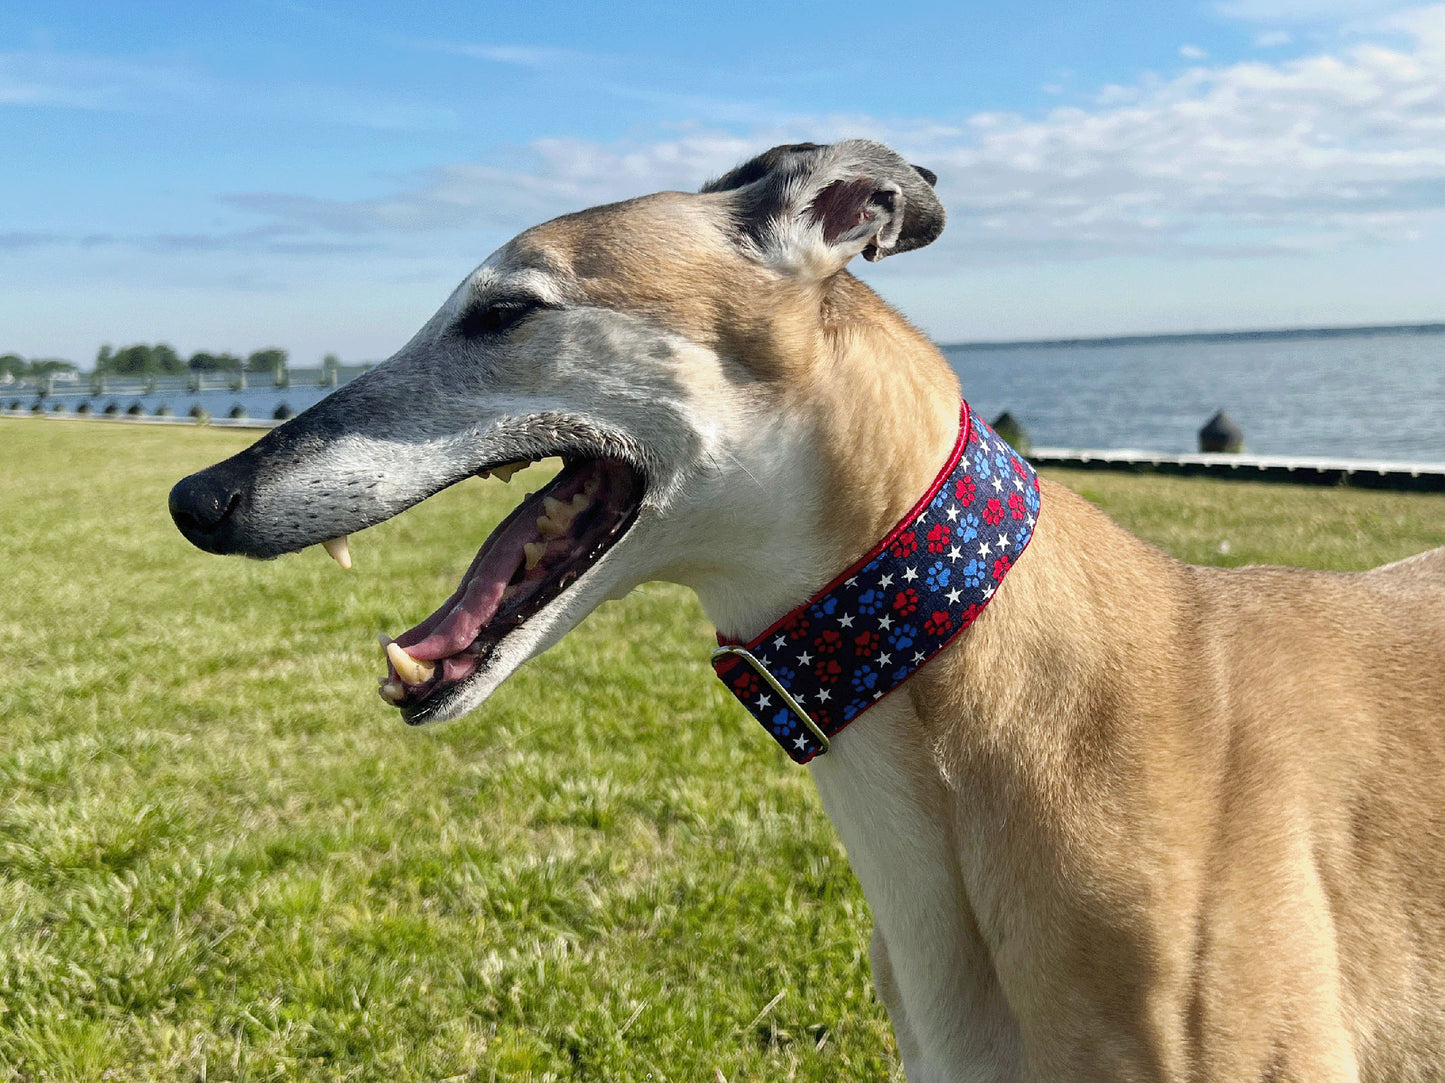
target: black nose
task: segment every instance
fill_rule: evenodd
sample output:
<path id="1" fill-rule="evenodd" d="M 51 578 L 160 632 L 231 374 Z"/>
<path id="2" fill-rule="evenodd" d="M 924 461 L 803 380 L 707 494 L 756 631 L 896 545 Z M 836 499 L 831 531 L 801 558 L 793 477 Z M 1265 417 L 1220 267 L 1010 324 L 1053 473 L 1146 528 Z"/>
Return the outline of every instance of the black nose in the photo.
<path id="1" fill-rule="evenodd" d="M 169 511 L 177 527 L 190 542 L 202 550 L 215 553 L 225 552 L 224 542 L 227 524 L 241 497 L 240 486 L 233 485 L 213 468 L 187 477 L 175 485 L 169 495 Z"/>

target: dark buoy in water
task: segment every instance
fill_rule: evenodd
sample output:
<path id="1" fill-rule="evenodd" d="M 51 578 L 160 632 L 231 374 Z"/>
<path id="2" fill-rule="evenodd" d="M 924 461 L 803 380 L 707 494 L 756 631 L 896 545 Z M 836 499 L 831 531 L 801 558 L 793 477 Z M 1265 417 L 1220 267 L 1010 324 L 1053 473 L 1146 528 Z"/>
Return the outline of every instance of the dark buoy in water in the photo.
<path id="1" fill-rule="evenodd" d="M 1021 455 L 1026 456 L 1033 452 L 1031 440 L 1023 426 L 1009 411 L 1005 411 L 992 422 L 992 427 L 998 435 L 1016 451 Z"/>
<path id="2" fill-rule="evenodd" d="M 1242 452 L 1244 447 L 1244 434 L 1236 423 L 1221 410 L 1212 417 L 1198 433 L 1199 450 L 1204 453 L 1229 453 L 1236 454 Z"/>
<path id="3" fill-rule="evenodd" d="M 236 404 L 229 412 L 227 416 L 231 419 L 243 419 L 247 416 L 243 406 Z"/>
<path id="4" fill-rule="evenodd" d="M 273 416 L 273 420 L 283 421 L 291 418 L 295 416 L 294 412 L 285 402 L 276 407 Z"/>
<path id="5" fill-rule="evenodd" d="M 91 413 L 93 408 L 90 402 L 81 402 L 76 409 L 76 413 L 80 415 L 87 415 Z"/>
<path id="6" fill-rule="evenodd" d="M 109 402 L 103 410 L 104 415 L 111 416 L 118 415 L 120 412 L 120 406 L 115 402 Z"/>
<path id="7" fill-rule="evenodd" d="M 144 407 L 139 403 L 134 403 L 129 407 L 127 408 L 126 413 L 129 416 L 144 416 Z"/>

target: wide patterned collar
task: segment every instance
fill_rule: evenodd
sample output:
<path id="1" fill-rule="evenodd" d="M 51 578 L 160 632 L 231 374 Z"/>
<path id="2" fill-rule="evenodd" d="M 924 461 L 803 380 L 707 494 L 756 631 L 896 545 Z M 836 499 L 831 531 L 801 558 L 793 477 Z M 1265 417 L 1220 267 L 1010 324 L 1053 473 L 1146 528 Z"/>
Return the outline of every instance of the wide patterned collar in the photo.
<path id="1" fill-rule="evenodd" d="M 805 763 L 828 748 L 829 740 L 910 676 L 978 618 L 1031 538 L 1039 508 L 1039 484 L 1034 470 L 963 403 L 958 439 L 931 488 L 880 543 L 816 595 L 745 645 L 722 640 L 711 660 L 718 676 L 796 762 Z"/>

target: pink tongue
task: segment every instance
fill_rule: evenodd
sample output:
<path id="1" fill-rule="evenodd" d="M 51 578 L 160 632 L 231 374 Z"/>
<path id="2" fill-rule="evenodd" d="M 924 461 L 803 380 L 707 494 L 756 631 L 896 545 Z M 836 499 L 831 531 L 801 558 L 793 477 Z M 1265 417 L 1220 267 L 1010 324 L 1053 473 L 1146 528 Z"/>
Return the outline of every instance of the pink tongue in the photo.
<path id="1" fill-rule="evenodd" d="M 537 531 L 534 520 L 525 514 L 519 516 L 479 554 L 456 593 L 428 619 L 396 639 L 412 658 L 430 661 L 455 655 L 472 644 L 482 629 L 496 612 L 508 583 L 524 559 L 523 545 L 535 539 Z"/>

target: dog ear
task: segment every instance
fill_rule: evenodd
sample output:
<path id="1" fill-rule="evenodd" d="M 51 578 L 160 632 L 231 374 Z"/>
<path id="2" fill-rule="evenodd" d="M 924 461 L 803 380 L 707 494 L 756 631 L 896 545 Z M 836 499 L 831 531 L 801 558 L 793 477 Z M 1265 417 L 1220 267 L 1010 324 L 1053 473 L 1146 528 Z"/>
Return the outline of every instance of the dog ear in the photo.
<path id="1" fill-rule="evenodd" d="M 734 217 L 743 240 L 770 261 L 831 275 L 859 253 L 871 261 L 924 246 L 942 233 L 946 212 L 933 190 L 937 175 L 911 164 L 887 146 L 866 140 L 851 140 L 828 146 L 807 143 L 775 147 L 703 187 L 705 193 L 734 192 Z"/>

